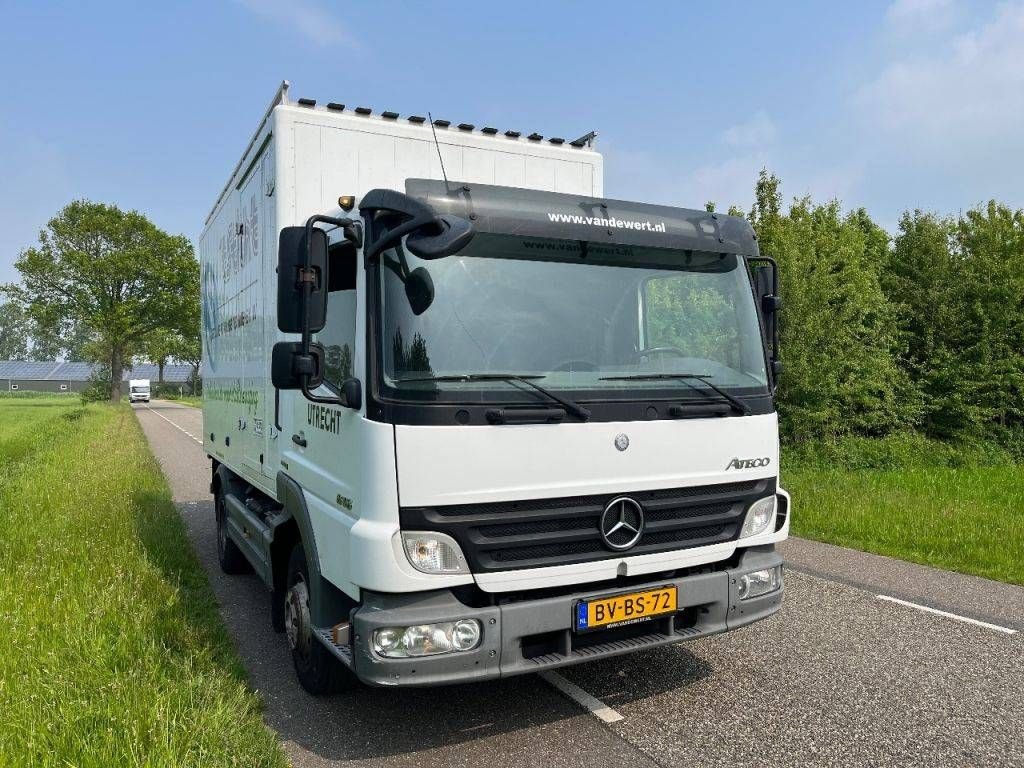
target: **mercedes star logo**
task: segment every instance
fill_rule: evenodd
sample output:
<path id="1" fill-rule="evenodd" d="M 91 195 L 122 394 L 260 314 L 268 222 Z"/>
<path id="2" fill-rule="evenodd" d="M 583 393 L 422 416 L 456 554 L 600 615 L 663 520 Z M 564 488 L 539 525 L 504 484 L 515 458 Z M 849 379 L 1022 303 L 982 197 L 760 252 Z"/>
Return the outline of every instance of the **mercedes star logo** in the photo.
<path id="1" fill-rule="evenodd" d="M 628 448 L 630 443 L 629 438 L 625 433 L 619 433 L 614 440 L 614 445 L 620 452 L 624 451 Z"/>
<path id="2" fill-rule="evenodd" d="M 639 541 L 644 529 L 644 513 L 640 504 L 630 497 L 618 497 L 609 502 L 604 509 L 600 522 L 600 532 L 605 545 L 609 548 L 616 551 L 623 551 L 631 548 Z"/>

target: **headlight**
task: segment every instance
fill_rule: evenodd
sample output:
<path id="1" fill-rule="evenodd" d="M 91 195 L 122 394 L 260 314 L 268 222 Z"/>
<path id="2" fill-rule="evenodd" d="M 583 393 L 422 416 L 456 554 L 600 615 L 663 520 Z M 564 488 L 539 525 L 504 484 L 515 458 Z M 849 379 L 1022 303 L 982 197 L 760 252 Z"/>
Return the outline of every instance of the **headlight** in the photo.
<path id="1" fill-rule="evenodd" d="M 741 531 L 740 538 L 755 536 L 766 531 L 774 524 L 777 504 L 776 496 L 772 495 L 756 501 L 748 508 L 743 526 Z"/>
<path id="2" fill-rule="evenodd" d="M 480 623 L 473 619 L 462 619 L 454 622 L 416 625 L 408 627 L 391 627 L 375 630 L 373 634 L 373 648 L 378 655 L 389 658 L 421 657 L 473 650 L 480 644 L 482 632 Z"/>
<path id="3" fill-rule="evenodd" d="M 401 536 L 406 555 L 411 565 L 419 571 L 430 574 L 447 574 L 470 573 L 458 543 L 448 535 L 430 532 L 402 532 Z"/>
<path id="4" fill-rule="evenodd" d="M 778 590 L 782 583 L 782 569 L 780 565 L 772 568 L 755 571 L 742 575 L 737 582 L 737 591 L 740 599 L 744 600 L 761 596 Z"/>

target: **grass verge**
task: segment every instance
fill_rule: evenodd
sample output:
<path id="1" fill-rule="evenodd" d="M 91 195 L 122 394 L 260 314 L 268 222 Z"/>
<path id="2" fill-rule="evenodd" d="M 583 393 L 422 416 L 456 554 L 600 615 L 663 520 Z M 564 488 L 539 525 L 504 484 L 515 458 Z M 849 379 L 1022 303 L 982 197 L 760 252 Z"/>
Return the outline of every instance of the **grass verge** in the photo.
<path id="1" fill-rule="evenodd" d="M 1024 582 L 1024 467 L 1009 464 L 995 467 L 913 467 L 894 470 L 864 469 L 832 470 L 815 467 L 784 468 L 782 482 L 795 498 L 792 534 L 942 568 L 1017 584 Z"/>
<path id="2" fill-rule="evenodd" d="M 174 402 L 180 403 L 198 408 L 202 407 L 202 396 L 190 396 L 186 395 L 184 396 L 180 396 L 169 398 Z"/>
<path id="3" fill-rule="evenodd" d="M 0 765 L 181 765 L 282 766 L 286 764 L 274 734 L 263 724 L 258 697 L 246 687 L 242 667 L 220 618 L 208 584 L 191 548 L 162 476 L 128 406 L 82 405 L 65 397 L 0 400 L 0 624 L 6 633 L 0 660 Z"/>

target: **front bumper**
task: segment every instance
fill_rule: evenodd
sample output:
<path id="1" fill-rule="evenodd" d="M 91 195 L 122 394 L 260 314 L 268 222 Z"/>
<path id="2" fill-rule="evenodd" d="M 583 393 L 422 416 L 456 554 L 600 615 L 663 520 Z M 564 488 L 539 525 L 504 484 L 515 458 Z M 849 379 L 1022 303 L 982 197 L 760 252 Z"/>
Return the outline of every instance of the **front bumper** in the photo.
<path id="1" fill-rule="evenodd" d="M 368 684 L 382 686 L 424 686 L 473 681 L 541 671 L 732 630 L 769 616 L 780 608 L 784 587 L 761 597 L 740 601 L 736 584 L 739 576 L 750 571 L 782 565 L 782 559 L 771 545 L 747 549 L 736 568 L 629 585 L 630 592 L 674 583 L 678 588 L 678 612 L 626 631 L 614 630 L 579 636 L 571 630 L 573 607 L 579 599 L 622 591 L 613 586 L 482 608 L 471 608 L 458 601 L 449 590 L 404 594 L 364 593 L 364 603 L 353 615 L 351 663 L 357 676 Z M 481 643 L 474 651 L 415 658 L 385 659 L 373 652 L 371 645 L 375 628 L 450 621 L 465 618 L 476 618 L 484 628 Z"/>

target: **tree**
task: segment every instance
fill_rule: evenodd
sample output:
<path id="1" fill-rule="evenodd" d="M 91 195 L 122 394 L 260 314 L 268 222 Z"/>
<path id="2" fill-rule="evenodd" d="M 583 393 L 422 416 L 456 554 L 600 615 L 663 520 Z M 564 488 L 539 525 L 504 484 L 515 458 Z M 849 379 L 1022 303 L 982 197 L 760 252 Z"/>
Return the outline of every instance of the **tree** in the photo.
<path id="1" fill-rule="evenodd" d="M 1005 439 L 1024 425 L 1024 255 L 1024 211 L 1014 211 L 993 202 L 956 219 L 919 211 L 904 213 L 883 284 L 890 301 L 899 307 L 900 329 L 906 341 L 909 371 L 924 394 L 924 430 L 929 436 L 942 439 L 957 438 Z"/>
<path id="2" fill-rule="evenodd" d="M 85 328 L 90 341 L 85 347 L 88 357 L 110 368 L 110 401 L 118 402 L 125 364 L 141 351 L 148 336 L 158 329 L 180 329 L 190 324 L 199 307 L 199 269 L 190 242 L 183 236 L 169 236 L 137 211 L 123 211 L 116 206 L 75 200 L 58 213 L 40 234 L 38 246 L 24 250 L 14 264 L 24 279 L 22 286 L 6 286 L 7 292 L 22 300 L 33 320 L 48 328 L 65 321 Z"/>
<path id="3" fill-rule="evenodd" d="M 0 304 L 0 360 L 23 360 L 27 358 L 29 343 L 29 321 L 22 306 L 13 300 Z"/>
<path id="4" fill-rule="evenodd" d="M 164 382 L 164 370 L 169 359 L 175 356 L 182 345 L 181 335 L 169 329 L 159 328 L 148 335 L 143 342 L 143 351 L 144 357 L 158 368 L 158 384 L 162 386 Z"/>
<path id="5" fill-rule="evenodd" d="M 899 340 L 895 315 L 880 286 L 883 256 L 888 250 L 888 237 L 862 210 L 843 215 L 837 200 L 818 205 L 808 198 L 795 200 L 784 214 L 778 179 L 763 170 L 756 185 L 755 204 L 748 217 L 757 233 L 761 252 L 778 259 L 785 307 L 780 319 L 782 353 L 785 369 L 778 394 L 784 434 L 792 440 L 832 439 L 848 433 L 879 436 L 916 420 L 916 402 L 912 385 L 898 363 Z"/>
<path id="6" fill-rule="evenodd" d="M 199 377 L 202 353 L 201 344 L 201 340 L 198 333 L 182 337 L 182 345 L 174 357 L 182 362 L 188 364 L 191 368 L 189 380 L 190 386 L 190 394 L 194 395 L 198 394 Z"/>
<path id="7" fill-rule="evenodd" d="M 55 360 L 61 356 L 64 350 L 65 343 L 59 334 L 52 329 L 46 328 L 37 323 L 32 323 L 31 338 L 32 342 L 28 358 L 35 361 L 50 361 Z"/>

